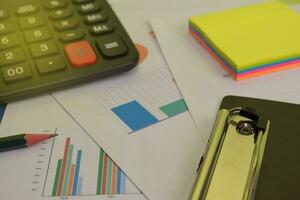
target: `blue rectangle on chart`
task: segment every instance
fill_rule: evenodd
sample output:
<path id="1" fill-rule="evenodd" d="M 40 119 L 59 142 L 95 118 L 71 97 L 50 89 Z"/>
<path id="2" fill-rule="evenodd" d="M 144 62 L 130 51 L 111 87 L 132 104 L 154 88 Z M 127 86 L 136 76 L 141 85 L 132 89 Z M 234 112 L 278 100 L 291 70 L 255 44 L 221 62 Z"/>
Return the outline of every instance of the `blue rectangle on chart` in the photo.
<path id="1" fill-rule="evenodd" d="M 132 131 L 136 131 L 144 128 L 153 124 L 157 123 L 158 121 L 155 117 L 140 104 L 136 101 L 131 101 L 131 102 L 121 105 L 112 109 L 112 110 L 128 127 L 132 129 Z"/>

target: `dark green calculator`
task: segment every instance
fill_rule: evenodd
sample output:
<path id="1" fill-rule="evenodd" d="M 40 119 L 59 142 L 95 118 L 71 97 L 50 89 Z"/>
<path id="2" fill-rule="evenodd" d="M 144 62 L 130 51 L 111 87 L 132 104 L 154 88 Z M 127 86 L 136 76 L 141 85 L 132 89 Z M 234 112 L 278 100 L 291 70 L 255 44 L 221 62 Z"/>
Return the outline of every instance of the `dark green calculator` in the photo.
<path id="1" fill-rule="evenodd" d="M 128 70 L 136 66 L 139 56 L 134 44 L 120 22 L 108 3 L 104 0 L 0 0 L 0 69 L 1 73 L 0 84 L 0 101 L 6 101 L 18 97 L 44 91 L 49 91 L 54 88 L 69 85 L 74 83 L 120 72 Z"/>

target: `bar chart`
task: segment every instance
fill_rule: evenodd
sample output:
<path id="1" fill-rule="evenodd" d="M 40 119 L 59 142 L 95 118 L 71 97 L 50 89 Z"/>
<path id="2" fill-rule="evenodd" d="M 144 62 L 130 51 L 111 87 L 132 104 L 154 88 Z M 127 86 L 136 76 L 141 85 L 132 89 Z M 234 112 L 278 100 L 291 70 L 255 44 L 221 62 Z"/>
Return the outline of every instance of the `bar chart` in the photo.
<path id="1" fill-rule="evenodd" d="M 114 84 L 104 83 L 97 88 L 96 91 L 90 93 L 91 96 L 99 102 L 110 116 L 112 120 L 116 122 L 115 124 L 123 130 L 124 134 L 129 134 L 138 132 L 138 131 L 175 116 L 187 111 L 188 109 L 184 100 L 179 92 L 178 92 L 176 84 L 172 81 L 172 77 L 162 69 L 149 72 L 143 78 L 137 77 L 129 79 L 124 78 L 123 80 L 114 82 Z"/>
<path id="2" fill-rule="evenodd" d="M 103 196 L 108 195 L 110 196 L 115 195 L 140 194 L 140 192 L 124 173 L 108 155 L 98 146 L 92 143 L 86 143 L 76 135 L 73 142 L 73 137 L 66 137 L 64 141 L 59 141 L 59 138 L 54 142 L 49 165 L 43 193 L 44 197 L 69 197 L 73 196 L 80 197 L 103 195 Z M 78 140 L 83 145 L 78 145 Z"/>
<path id="3" fill-rule="evenodd" d="M 142 129 L 155 124 L 161 121 L 177 115 L 187 111 L 187 108 L 185 103 L 183 99 L 178 100 L 170 103 L 159 107 L 160 111 L 166 115 L 166 117 L 161 119 L 156 118 L 153 114 L 144 107 L 137 101 L 135 100 L 121 105 L 117 107 L 111 109 L 114 114 L 124 123 L 130 128 L 132 132 L 135 132 Z"/>

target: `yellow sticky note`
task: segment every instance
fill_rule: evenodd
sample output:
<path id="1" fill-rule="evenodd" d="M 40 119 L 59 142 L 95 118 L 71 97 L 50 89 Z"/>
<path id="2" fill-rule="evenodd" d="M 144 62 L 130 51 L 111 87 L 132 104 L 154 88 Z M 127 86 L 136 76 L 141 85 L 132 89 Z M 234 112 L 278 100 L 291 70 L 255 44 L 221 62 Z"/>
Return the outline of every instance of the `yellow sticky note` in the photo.
<path id="1" fill-rule="evenodd" d="M 300 57 L 300 15 L 286 5 L 279 2 L 273 2 L 262 3 L 248 6 L 205 15 L 190 17 L 190 25 L 205 38 L 205 39 L 212 47 L 216 51 L 224 58 L 231 67 L 237 70 L 251 69 L 256 66 L 279 62 L 295 58 Z"/>

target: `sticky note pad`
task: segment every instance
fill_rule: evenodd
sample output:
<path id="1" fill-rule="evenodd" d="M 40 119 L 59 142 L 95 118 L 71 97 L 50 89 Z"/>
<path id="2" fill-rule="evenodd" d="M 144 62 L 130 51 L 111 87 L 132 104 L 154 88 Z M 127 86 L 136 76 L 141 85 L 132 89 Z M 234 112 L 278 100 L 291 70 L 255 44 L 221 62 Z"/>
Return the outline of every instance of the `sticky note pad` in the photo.
<path id="1" fill-rule="evenodd" d="M 289 8 L 287 5 L 273 1 L 275 2 L 262 3 L 223 11 L 209 14 L 191 17 L 189 21 L 190 29 L 191 34 L 210 52 L 235 79 L 239 80 L 269 73 L 297 66 L 300 66 L 300 15 L 295 11 Z"/>

